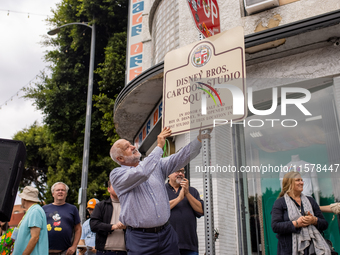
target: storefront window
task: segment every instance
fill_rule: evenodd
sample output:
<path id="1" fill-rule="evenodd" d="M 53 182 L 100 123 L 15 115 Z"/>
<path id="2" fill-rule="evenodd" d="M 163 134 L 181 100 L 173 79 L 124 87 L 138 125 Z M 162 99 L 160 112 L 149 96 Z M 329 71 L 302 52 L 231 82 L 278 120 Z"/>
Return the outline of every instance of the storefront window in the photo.
<path id="1" fill-rule="evenodd" d="M 304 194 L 313 196 L 320 205 L 327 205 L 334 202 L 340 196 L 337 181 L 340 174 L 340 148 L 338 120 L 333 94 L 333 88 L 331 84 L 327 87 L 313 91 L 310 101 L 302 105 L 313 115 L 307 117 L 294 105 L 287 105 L 287 115 L 282 117 L 280 105 L 271 116 L 262 116 L 254 115 L 246 119 L 244 130 L 245 134 L 246 162 L 247 166 L 258 166 L 261 172 L 253 173 L 247 173 L 244 183 L 245 191 L 248 198 L 249 217 L 246 223 L 250 228 L 252 254 L 265 254 L 270 255 L 277 254 L 277 240 L 276 235 L 271 228 L 271 213 L 272 207 L 280 192 L 282 178 L 285 172 L 294 169 L 300 172 L 306 163 L 310 163 L 310 172 L 302 171 L 302 177 L 304 181 Z M 331 240 L 336 251 L 340 252 L 340 241 L 339 228 L 337 216 L 329 213 L 323 213 L 329 224 L 324 236 Z M 295 127 L 287 127 L 296 125 Z"/>

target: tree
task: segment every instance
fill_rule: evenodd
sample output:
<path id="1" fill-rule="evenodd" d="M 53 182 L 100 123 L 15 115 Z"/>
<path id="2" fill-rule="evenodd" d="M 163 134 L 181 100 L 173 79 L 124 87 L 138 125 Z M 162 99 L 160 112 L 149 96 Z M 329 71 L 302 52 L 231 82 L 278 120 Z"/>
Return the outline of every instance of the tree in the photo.
<path id="1" fill-rule="evenodd" d="M 52 146 L 50 142 L 50 135 L 48 130 L 46 126 L 38 126 L 36 122 L 29 128 L 19 132 L 14 136 L 14 140 L 19 140 L 23 141 L 26 147 L 27 156 L 26 159 L 26 166 L 24 170 L 23 175 L 21 186 L 26 186 L 32 183 L 37 187 L 40 193 L 40 199 L 44 199 L 44 195 L 46 190 L 46 186 L 47 176 L 48 167 L 53 160 L 53 150 Z"/>
<path id="2" fill-rule="evenodd" d="M 52 45 L 56 49 L 46 53 L 45 59 L 50 65 L 52 75 L 48 76 L 42 73 L 41 76 L 43 81 L 34 88 L 27 88 L 25 97 L 34 99 L 37 108 L 43 111 L 46 126 L 40 127 L 50 134 L 50 143 L 54 149 L 52 162 L 45 161 L 44 171 L 47 177 L 47 183 L 49 187 L 56 181 L 63 181 L 70 186 L 68 202 L 76 203 L 80 185 L 83 148 L 89 63 L 89 58 L 91 38 L 91 29 L 84 26 L 75 25 L 62 28 L 57 37 L 45 37 L 44 45 Z M 87 197 L 96 197 L 100 199 L 106 191 L 105 185 L 108 179 L 108 174 L 116 164 L 109 157 L 109 152 L 110 145 L 119 138 L 114 129 L 113 120 L 113 111 L 114 99 L 124 85 L 125 73 L 126 30 L 127 24 L 127 1 L 121 0 L 63 0 L 53 12 L 55 16 L 49 20 L 50 27 L 58 27 L 66 23 L 90 21 L 90 25 L 95 22 L 96 28 L 95 67 L 93 93 L 93 100 L 89 162 L 88 189 Z M 30 168 L 33 161 L 29 159 L 27 167 Z M 51 197 L 48 190 L 46 196 Z"/>

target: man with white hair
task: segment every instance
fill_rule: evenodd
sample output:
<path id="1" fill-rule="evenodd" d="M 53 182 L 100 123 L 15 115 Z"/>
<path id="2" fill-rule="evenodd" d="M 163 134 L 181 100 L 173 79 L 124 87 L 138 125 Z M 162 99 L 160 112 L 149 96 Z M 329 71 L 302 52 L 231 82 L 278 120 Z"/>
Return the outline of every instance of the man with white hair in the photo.
<path id="1" fill-rule="evenodd" d="M 169 223 L 170 211 L 168 196 L 164 184 L 166 177 L 175 171 L 185 166 L 192 159 L 198 155 L 200 151 L 202 138 L 201 131 L 197 138 L 178 152 L 166 158 L 162 158 L 163 150 L 165 139 L 171 135 L 171 128 L 164 128 L 157 138 L 157 147 L 140 163 L 141 155 L 135 146 L 125 139 L 121 139 L 115 142 L 110 151 L 111 158 L 122 166 L 112 170 L 110 174 L 111 183 L 118 196 L 121 203 L 121 208 L 120 221 L 127 226 L 126 237 L 126 248 L 129 255 L 153 255 L 170 254 L 175 255 L 179 254 L 178 245 L 178 238 L 176 233 Z"/>
<path id="2" fill-rule="evenodd" d="M 18 226 L 18 232 L 15 243 L 14 248 L 13 255 L 25 255 L 29 254 L 33 255 L 48 254 L 48 237 L 46 225 L 46 217 L 44 211 L 38 203 L 40 201 L 38 197 L 39 192 L 38 189 L 30 186 L 26 186 L 23 190 L 24 191 L 18 195 L 21 197 L 21 206 L 27 210 L 26 214 L 24 216 L 20 222 Z"/>
<path id="3" fill-rule="evenodd" d="M 49 254 L 58 255 L 71 255 L 75 253 L 81 236 L 81 226 L 79 214 L 77 208 L 73 205 L 66 203 L 66 199 L 69 188 L 64 182 L 58 182 L 52 185 L 51 191 L 54 198 L 54 203 L 43 206 L 46 215 L 47 221 L 47 225 L 49 244 Z"/>

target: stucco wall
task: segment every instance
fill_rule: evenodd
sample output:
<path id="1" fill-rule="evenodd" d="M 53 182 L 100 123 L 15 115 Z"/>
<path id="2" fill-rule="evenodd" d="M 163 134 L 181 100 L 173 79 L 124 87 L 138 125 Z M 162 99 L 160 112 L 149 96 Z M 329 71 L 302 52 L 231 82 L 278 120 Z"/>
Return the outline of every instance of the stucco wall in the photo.
<path id="1" fill-rule="evenodd" d="M 247 79 L 256 78 L 276 78 L 280 79 L 285 78 L 295 78 L 312 79 L 320 77 L 340 75 L 339 63 L 340 55 L 340 46 L 331 45 L 331 46 L 318 49 L 274 60 L 268 61 L 263 63 L 247 66 L 246 71 L 247 75 Z M 271 83 L 261 82 L 254 85 L 247 83 L 247 86 L 254 86 L 254 91 L 276 86 L 276 84 Z"/>
<path id="2" fill-rule="evenodd" d="M 246 34 L 251 34 L 257 31 L 294 22 L 303 19 L 340 9 L 340 0 L 301 0 L 245 17 L 240 0 L 218 0 L 220 12 L 221 30 L 224 31 L 237 26 L 243 26 Z M 329 46 L 302 53 L 253 65 L 247 66 L 247 78 L 298 78 L 311 79 L 320 77 L 340 75 L 339 63 L 340 55 L 340 46 Z M 213 190 L 215 226 L 219 230 L 220 236 L 216 243 L 216 254 L 238 254 L 238 237 L 236 221 L 235 182 L 233 178 L 223 178 L 219 177 L 213 179 Z M 214 129 L 211 152 L 213 164 L 225 165 L 232 164 L 232 150 L 231 130 L 225 126 Z M 187 0 L 166 0 L 178 3 L 179 17 L 179 48 L 199 40 L 199 35 L 188 7 Z M 145 0 L 147 8 L 144 12 L 143 21 L 143 37 L 144 49 L 143 70 L 149 69 L 152 65 L 153 48 L 149 26 L 149 10 L 158 0 Z M 200 255 L 205 253 L 205 240 L 204 217 L 198 220 L 198 233 L 200 249 Z M 203 178 L 191 178 L 191 183 L 203 196 Z M 273 87 L 273 82 L 246 84 L 253 87 L 255 91 Z M 189 135 L 182 135 L 176 142 L 176 146 L 194 139 L 197 133 L 193 132 Z M 202 164 L 202 157 L 200 154 L 192 163 L 191 171 L 195 171 L 193 166 Z M 340 99 L 340 84 L 338 80 L 337 95 Z"/>
<path id="3" fill-rule="evenodd" d="M 238 254 L 238 241 L 236 208 L 235 195 L 235 182 L 233 173 L 229 174 L 224 173 L 212 174 L 212 184 L 213 190 L 212 194 L 213 200 L 214 228 L 217 229 L 220 235 L 215 244 L 215 248 L 216 254 L 224 255 L 225 254 Z M 212 131 L 211 146 L 211 164 L 215 166 L 217 165 L 222 166 L 234 165 L 233 160 L 233 152 L 232 145 L 231 128 L 226 125 L 224 126 L 217 127 Z M 204 192 L 203 173 L 197 173 L 195 167 L 197 166 L 202 167 L 202 151 L 195 159 L 193 159 L 190 164 L 191 178 L 190 185 L 196 188 L 200 193 L 203 200 L 204 200 Z M 205 230 L 204 219 L 203 217 L 198 220 L 198 224 L 199 254 L 204 254 L 205 250 Z M 190 132 L 190 140 L 196 139 L 198 132 Z"/>
<path id="4" fill-rule="evenodd" d="M 301 0 L 280 6 L 248 16 L 244 16 L 244 12 L 242 8 L 242 1 L 224 1 L 218 0 L 220 14 L 221 32 L 237 26 L 243 26 L 246 35 L 251 34 L 257 31 L 294 22 L 303 19 L 340 9 L 340 1 L 336 0 Z M 187 1 L 171 0 L 167 0 L 178 4 L 179 8 L 179 46 L 181 47 L 199 40 L 199 33 L 195 26 L 194 21 L 189 9 Z M 153 4 L 162 4 L 162 1 L 157 0 L 146 0 L 150 4 L 146 5 L 151 8 Z M 149 33 L 149 28 L 144 24 L 149 21 L 145 19 L 143 22 L 143 33 Z M 150 67 L 150 60 L 146 58 L 145 63 L 146 66 Z M 150 38 L 150 34 L 145 36 L 145 38 Z M 145 14 L 150 11 L 145 10 Z"/>

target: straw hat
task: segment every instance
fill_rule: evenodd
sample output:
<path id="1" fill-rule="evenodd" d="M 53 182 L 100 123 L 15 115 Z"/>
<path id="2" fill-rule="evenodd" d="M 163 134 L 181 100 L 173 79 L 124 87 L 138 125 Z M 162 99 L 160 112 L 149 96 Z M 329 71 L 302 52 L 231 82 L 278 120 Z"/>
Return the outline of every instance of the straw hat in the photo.
<path id="1" fill-rule="evenodd" d="M 23 199 L 30 201 L 36 202 L 40 202 L 39 198 L 38 197 L 39 192 L 38 189 L 31 186 L 26 186 L 23 190 L 18 196 Z"/>

